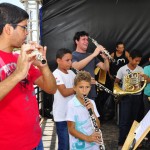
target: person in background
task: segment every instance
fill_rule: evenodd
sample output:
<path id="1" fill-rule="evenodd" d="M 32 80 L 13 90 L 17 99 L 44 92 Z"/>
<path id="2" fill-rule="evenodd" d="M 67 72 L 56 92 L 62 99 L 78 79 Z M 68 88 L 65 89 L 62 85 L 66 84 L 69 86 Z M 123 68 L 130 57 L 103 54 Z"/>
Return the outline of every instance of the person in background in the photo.
<path id="1" fill-rule="evenodd" d="M 24 44 L 28 34 L 27 25 L 29 17 L 26 11 L 12 4 L 6 3 L 0 3 L 0 66 L 0 122 L 1 120 L 0 129 L 0 149 L 7 150 L 13 149 L 16 150 L 43 150 L 43 146 L 41 138 L 42 136 L 42 131 L 39 124 L 39 113 L 37 101 L 34 89 L 34 84 L 38 85 L 40 88 L 48 93 L 54 94 L 56 91 L 56 82 L 54 77 L 47 64 L 48 63 L 42 64 L 41 61 L 36 60 L 36 53 L 32 53 L 36 48 L 46 61 L 46 48 L 34 42 L 30 42 L 29 44 Z M 20 54 L 13 53 L 13 48 L 20 48 Z"/>
<path id="2" fill-rule="evenodd" d="M 65 119 L 66 115 L 66 110 L 68 101 L 73 98 L 75 91 L 74 93 L 73 84 L 75 76 L 74 72 L 71 70 L 70 70 L 72 63 L 72 52 L 69 50 L 65 48 L 61 48 L 63 49 L 59 49 L 56 54 L 56 59 L 58 66 L 58 67 L 53 73 L 54 77 L 55 76 L 57 87 L 58 88 L 55 94 L 54 93 L 53 111 L 54 120 L 56 124 L 56 129 L 58 137 L 58 150 L 69 150 L 69 137 L 67 123 Z"/>
<path id="3" fill-rule="evenodd" d="M 83 95 L 88 95 L 89 92 L 91 88 L 91 76 L 89 72 L 83 71 L 79 71 L 79 72 L 76 76 L 74 82 L 74 89 L 76 93 L 76 95 L 68 102 L 67 107 L 67 113 L 66 118 L 68 126 L 70 143 L 70 150 L 95 150 L 99 150 L 99 146 L 101 139 L 99 132 L 95 132 L 93 128 L 93 127 L 89 113 L 87 109 L 92 109 L 92 111 L 96 120 L 96 123 L 99 128 L 100 128 L 100 123 L 98 118 L 99 116 L 99 114 L 96 108 L 95 102 L 94 101 L 90 99 L 85 103 L 85 101 L 83 97 Z"/>
<path id="4" fill-rule="evenodd" d="M 147 84 L 145 88 L 144 89 L 144 97 L 143 95 L 144 99 L 143 97 L 144 101 L 144 115 L 146 115 L 150 109 L 150 65 L 148 65 L 144 67 L 144 74 L 147 76 L 146 81 L 147 79 Z M 150 145 L 150 132 L 147 136 L 149 145 Z M 150 63 L 150 59 L 149 57 L 149 61 Z"/>
<path id="5" fill-rule="evenodd" d="M 147 79 L 147 84 L 145 88 L 144 89 L 144 101 L 145 115 L 147 114 L 147 113 L 150 109 L 150 97 L 149 99 L 150 95 L 150 65 L 148 65 L 144 67 L 144 74 L 147 76 L 146 81 Z M 150 62 L 150 57 L 149 60 Z"/>
<path id="6" fill-rule="evenodd" d="M 122 150 L 121 149 L 124 143 L 130 129 L 134 120 L 135 120 L 138 122 L 140 122 L 143 116 L 143 100 L 142 96 L 143 96 L 141 92 L 140 92 L 136 94 L 127 95 L 122 97 L 119 104 L 119 135 L 118 146 L 118 150 Z M 124 88 L 126 83 L 125 83 L 124 79 L 126 75 L 133 73 L 141 73 L 141 77 L 142 75 L 144 78 L 143 72 L 143 68 L 139 66 L 139 64 L 142 58 L 142 54 L 137 50 L 132 50 L 129 56 L 129 63 L 125 65 L 118 70 L 117 75 L 115 81 L 115 83 L 119 83 L 121 80 L 123 84 L 122 87 L 123 90 Z"/>
<path id="7" fill-rule="evenodd" d="M 76 47 L 76 50 L 72 53 L 73 57 L 72 62 L 72 67 L 78 70 L 83 70 L 87 71 L 91 74 L 92 80 L 91 85 L 92 83 L 92 87 L 90 92 L 88 96 L 90 98 L 94 100 L 97 96 L 97 94 L 96 89 L 94 83 L 95 85 L 95 78 L 94 71 L 96 66 L 97 66 L 106 71 L 110 70 L 109 69 L 109 61 L 107 57 L 101 52 L 106 49 L 104 47 L 100 45 L 95 49 L 93 53 L 86 52 L 89 44 L 89 37 L 88 39 L 89 34 L 88 33 L 84 31 L 79 31 L 81 32 L 76 32 L 73 39 Z M 99 55 L 101 55 L 104 60 L 104 62 L 102 62 L 96 57 Z"/>
<path id="8" fill-rule="evenodd" d="M 129 55 L 128 51 L 125 50 L 125 46 L 123 42 L 119 41 L 118 43 L 117 41 L 116 48 L 115 53 L 114 51 L 111 55 L 113 59 L 114 57 L 114 62 L 110 62 L 110 69 L 108 73 L 109 73 L 110 78 L 114 81 L 117 74 L 117 72 L 119 69 L 120 68 L 126 64 L 128 63 Z"/>
<path id="9" fill-rule="evenodd" d="M 109 89 L 113 91 L 115 79 L 117 74 L 117 71 L 123 66 L 128 63 L 129 55 L 128 51 L 125 50 L 125 44 L 123 42 L 119 41 L 116 44 L 116 48 L 114 52 L 110 54 L 112 55 L 110 56 L 114 59 L 114 63 L 113 61 L 110 61 L 110 68 L 107 74 L 106 78 L 106 82 L 105 86 L 109 88 Z M 118 119 L 115 115 L 117 112 L 117 110 L 118 106 L 114 106 L 118 104 L 114 103 L 111 103 L 110 107 L 109 105 L 109 110 L 107 114 L 104 110 L 108 107 L 105 105 L 109 104 L 107 102 L 108 99 L 109 101 L 110 95 L 108 97 L 108 94 L 103 92 L 103 90 L 98 97 L 102 95 L 105 95 L 101 98 L 102 100 L 100 102 L 101 107 L 103 107 L 104 108 L 100 110 L 102 111 L 100 112 L 102 120 L 107 120 L 109 117 L 112 118 L 116 117 Z M 114 99 L 115 98 L 111 97 L 112 101 L 114 101 Z M 104 97 L 106 98 L 103 98 Z"/>

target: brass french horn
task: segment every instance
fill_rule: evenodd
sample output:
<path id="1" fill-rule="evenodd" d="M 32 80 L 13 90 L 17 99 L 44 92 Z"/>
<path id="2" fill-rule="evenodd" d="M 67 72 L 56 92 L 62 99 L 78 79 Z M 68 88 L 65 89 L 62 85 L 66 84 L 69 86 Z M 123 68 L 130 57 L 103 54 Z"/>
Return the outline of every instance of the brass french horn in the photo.
<path id="1" fill-rule="evenodd" d="M 117 82 L 116 84 L 115 82 L 113 92 L 114 94 L 120 96 L 118 95 L 122 95 L 135 94 L 141 92 L 143 90 L 147 83 L 141 75 L 140 73 L 134 72 L 136 73 L 131 73 L 125 76 L 123 80 L 124 86 L 124 87 L 122 90 Z"/>

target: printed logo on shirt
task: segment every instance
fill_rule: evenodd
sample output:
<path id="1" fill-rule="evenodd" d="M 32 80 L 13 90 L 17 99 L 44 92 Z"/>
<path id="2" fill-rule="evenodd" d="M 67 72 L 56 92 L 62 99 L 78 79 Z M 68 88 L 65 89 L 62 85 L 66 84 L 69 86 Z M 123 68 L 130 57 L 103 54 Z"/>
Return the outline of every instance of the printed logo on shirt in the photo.
<path id="1" fill-rule="evenodd" d="M 96 144 L 92 142 L 93 143 L 88 143 L 88 144 L 84 141 L 76 138 L 74 142 L 73 140 L 71 147 L 71 150 L 77 150 L 81 149 L 84 150 L 90 148 L 91 148 Z M 88 120 L 79 121 L 79 117 L 80 116 L 76 115 L 75 114 L 74 119 L 76 123 L 76 130 L 86 135 L 88 135 L 88 133 L 85 128 L 84 128 L 88 121 Z"/>
<path id="2" fill-rule="evenodd" d="M 3 80 L 9 76 L 15 71 L 16 67 L 16 63 L 10 63 L 5 65 L 0 68 L 0 81 L 2 81 Z"/>
<path id="3" fill-rule="evenodd" d="M 125 59 L 123 57 L 122 59 L 118 59 L 116 65 L 120 65 L 118 64 L 123 62 L 124 63 L 125 63 Z"/>
<path id="4" fill-rule="evenodd" d="M 56 76 L 55 80 L 56 78 L 56 83 L 60 83 L 60 81 Z"/>
<path id="5" fill-rule="evenodd" d="M 126 70 L 128 73 L 129 75 L 131 73 L 130 69 L 126 69 Z"/>

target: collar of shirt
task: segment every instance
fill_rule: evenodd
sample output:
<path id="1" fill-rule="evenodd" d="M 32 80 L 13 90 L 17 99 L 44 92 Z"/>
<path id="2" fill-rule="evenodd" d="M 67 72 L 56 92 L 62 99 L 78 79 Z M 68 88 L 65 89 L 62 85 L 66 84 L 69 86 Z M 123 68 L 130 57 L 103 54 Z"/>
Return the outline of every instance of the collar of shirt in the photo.
<path id="1" fill-rule="evenodd" d="M 80 107 L 80 106 L 84 107 L 77 98 L 76 95 L 73 100 L 74 102 L 74 106 L 76 107 Z"/>

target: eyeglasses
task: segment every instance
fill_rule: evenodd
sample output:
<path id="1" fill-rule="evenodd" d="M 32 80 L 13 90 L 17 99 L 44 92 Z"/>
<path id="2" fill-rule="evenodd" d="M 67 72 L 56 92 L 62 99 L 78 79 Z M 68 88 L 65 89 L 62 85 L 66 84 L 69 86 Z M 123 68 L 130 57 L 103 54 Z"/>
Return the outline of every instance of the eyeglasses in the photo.
<path id="1" fill-rule="evenodd" d="M 10 25 L 18 26 L 22 28 L 27 31 L 28 29 L 28 27 L 26 26 L 24 26 L 16 24 L 12 24 Z"/>

